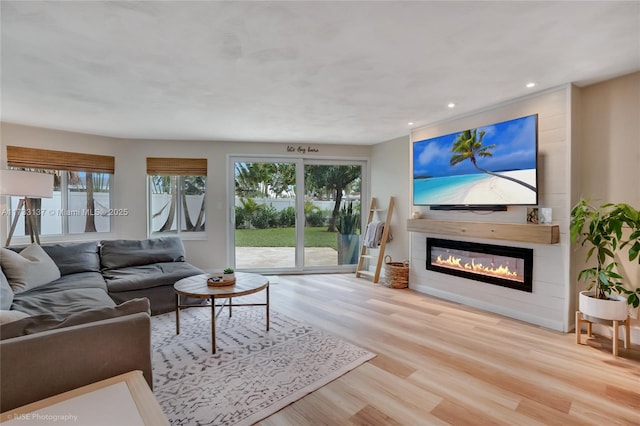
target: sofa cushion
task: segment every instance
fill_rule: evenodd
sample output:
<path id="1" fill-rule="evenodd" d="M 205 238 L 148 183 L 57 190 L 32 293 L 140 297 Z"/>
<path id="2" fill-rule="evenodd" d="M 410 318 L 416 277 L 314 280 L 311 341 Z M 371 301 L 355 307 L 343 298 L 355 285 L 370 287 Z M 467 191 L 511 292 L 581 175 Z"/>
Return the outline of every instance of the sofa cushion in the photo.
<path id="1" fill-rule="evenodd" d="M 186 262 L 164 262 L 147 265 L 123 268 L 115 270 L 111 270 L 103 271 L 103 275 L 107 283 L 109 293 L 144 289 L 149 288 L 163 286 L 172 286 L 176 281 L 189 276 L 201 274 L 201 270 Z"/>
<path id="2" fill-rule="evenodd" d="M 45 285 L 28 290 L 14 295 L 14 298 L 21 298 L 28 297 L 33 293 L 51 293 L 66 290 L 89 288 L 95 288 L 100 289 L 106 292 L 107 290 L 106 282 L 100 273 L 94 272 L 83 272 L 61 276 L 60 278 Z"/>
<path id="3" fill-rule="evenodd" d="M 103 289 L 95 288 L 78 288 L 58 291 L 32 291 L 27 294 L 17 294 L 13 302 L 12 309 L 20 310 L 29 314 L 29 315 L 50 314 L 58 318 L 64 318 L 71 314 L 81 312 L 90 309 L 108 307 L 112 307 L 116 305 Z M 45 289 L 47 287 L 39 287 Z"/>
<path id="4" fill-rule="evenodd" d="M 29 289 L 43 285 L 60 278 L 60 271 L 54 262 L 44 250 L 39 245 L 34 243 L 28 246 L 19 253 L 5 248 L 1 248 L 0 259 L 0 263 L 8 281 L 15 294 Z"/>
<path id="5" fill-rule="evenodd" d="M 183 262 L 185 258 L 184 248 L 181 240 L 177 237 L 163 237 L 163 238 L 140 240 L 107 240 L 101 241 L 100 257 L 103 270 L 107 270 L 165 262 Z"/>
<path id="6" fill-rule="evenodd" d="M 60 318 L 54 315 L 46 314 L 35 315 L 21 320 L 2 325 L 0 328 L 0 340 L 31 334 L 98 321 L 142 312 L 150 315 L 150 307 L 148 299 L 144 298 L 139 298 L 128 301 L 117 306 L 105 307 L 86 310 Z"/>
<path id="7" fill-rule="evenodd" d="M 49 244 L 41 246 L 52 259 L 58 267 L 61 275 L 65 275 L 83 272 L 100 272 L 100 261 L 98 251 L 98 244 L 96 241 L 80 242 L 57 244 Z"/>
<path id="8" fill-rule="evenodd" d="M 19 320 L 26 318 L 29 316 L 28 314 L 20 311 L 14 310 L 0 310 L 0 325 Z"/>
<path id="9" fill-rule="evenodd" d="M 47 253 L 56 264 L 60 270 L 61 275 L 65 275 L 82 272 L 100 272 L 100 262 L 98 250 L 98 241 L 89 241 L 87 242 L 52 243 L 41 245 L 42 249 Z M 28 246 L 13 246 L 8 248 L 18 253 L 25 249 Z"/>
<path id="10" fill-rule="evenodd" d="M 10 286 L 6 277 L 3 272 L 0 266 L 0 310 L 9 310 L 11 306 L 14 296 L 13 290 Z"/>

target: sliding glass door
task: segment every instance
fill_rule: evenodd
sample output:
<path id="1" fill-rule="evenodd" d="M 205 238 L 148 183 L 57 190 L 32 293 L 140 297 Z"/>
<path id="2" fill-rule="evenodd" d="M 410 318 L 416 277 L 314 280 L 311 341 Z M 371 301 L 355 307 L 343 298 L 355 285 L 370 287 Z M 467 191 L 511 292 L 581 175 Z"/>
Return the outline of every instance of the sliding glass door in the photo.
<path id="1" fill-rule="evenodd" d="M 304 245 L 305 249 L 304 266 L 307 270 L 313 267 L 333 268 L 357 264 L 360 244 L 360 229 L 362 220 L 361 209 L 362 165 L 358 164 L 313 163 L 304 165 L 305 189 L 305 214 Z"/>
<path id="2" fill-rule="evenodd" d="M 234 256 L 236 268 L 242 270 L 276 269 L 281 270 L 296 269 L 297 261 L 297 208 L 296 197 L 298 161 L 282 160 L 266 160 L 247 158 L 233 160 L 234 184 L 233 215 Z"/>
<path id="3" fill-rule="evenodd" d="M 362 219 L 360 204 L 363 182 L 364 162 L 311 161 L 299 159 L 284 158 L 230 157 L 229 168 L 232 172 L 229 203 L 230 208 L 230 255 L 234 260 L 236 269 L 260 272 L 282 272 L 354 270 L 358 260 Z"/>

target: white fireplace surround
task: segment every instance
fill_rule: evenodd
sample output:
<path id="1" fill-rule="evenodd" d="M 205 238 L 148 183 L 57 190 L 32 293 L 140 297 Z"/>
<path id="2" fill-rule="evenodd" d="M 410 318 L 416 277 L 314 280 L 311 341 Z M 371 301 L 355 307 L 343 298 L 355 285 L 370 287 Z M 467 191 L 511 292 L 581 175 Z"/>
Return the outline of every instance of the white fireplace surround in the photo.
<path id="1" fill-rule="evenodd" d="M 525 115 L 538 114 L 539 205 L 554 209 L 554 225 L 559 225 L 559 234 L 553 244 L 522 241 L 515 234 L 512 241 L 504 241 L 509 235 L 497 244 L 533 249 L 532 293 L 525 292 L 426 270 L 426 237 L 447 238 L 436 231 L 410 230 L 410 288 L 422 292 L 555 330 L 567 332 L 573 328 L 575 289 L 570 280 L 570 245 L 567 232 L 571 199 L 571 86 L 566 86 L 528 97 L 468 116 L 412 131 L 411 140 L 415 141 Z M 411 211 L 418 210 L 424 218 L 447 221 L 494 222 L 526 225 L 527 207 L 509 207 L 507 211 L 482 214 L 462 211 L 434 211 L 424 207 L 414 206 Z M 488 237 L 456 236 L 455 240 L 493 244 L 497 242 Z"/>

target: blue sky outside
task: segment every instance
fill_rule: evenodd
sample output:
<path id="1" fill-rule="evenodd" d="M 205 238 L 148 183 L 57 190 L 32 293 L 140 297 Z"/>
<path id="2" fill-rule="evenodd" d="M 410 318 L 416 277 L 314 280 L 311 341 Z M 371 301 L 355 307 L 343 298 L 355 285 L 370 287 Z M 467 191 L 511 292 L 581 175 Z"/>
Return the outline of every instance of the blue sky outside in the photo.
<path id="1" fill-rule="evenodd" d="M 536 169 L 536 114 L 516 119 L 478 128 L 478 135 L 483 129 L 486 133 L 482 145 L 487 146 L 495 144 L 495 148 L 491 150 L 493 157 L 477 157 L 477 163 L 479 167 L 496 172 L 513 170 Z M 470 160 L 466 160 L 454 166 L 450 166 L 449 162 L 452 155 L 451 149 L 460 131 L 447 135 L 415 142 L 413 148 L 414 177 L 426 176 L 438 177 L 479 173 Z"/>

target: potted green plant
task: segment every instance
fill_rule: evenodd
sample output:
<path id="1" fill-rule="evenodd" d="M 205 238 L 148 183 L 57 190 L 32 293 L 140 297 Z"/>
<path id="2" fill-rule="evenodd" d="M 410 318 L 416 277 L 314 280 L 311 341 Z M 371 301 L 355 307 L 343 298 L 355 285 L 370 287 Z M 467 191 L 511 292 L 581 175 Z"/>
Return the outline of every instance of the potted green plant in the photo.
<path id="1" fill-rule="evenodd" d="M 223 280 L 225 281 L 229 281 L 233 279 L 234 279 L 234 269 L 229 267 L 223 270 Z"/>
<path id="2" fill-rule="evenodd" d="M 337 236 L 338 240 L 338 264 L 353 264 L 357 263 L 358 257 L 360 237 L 357 233 L 360 225 L 361 218 L 359 212 L 353 207 L 353 203 L 349 201 L 349 204 L 342 207 L 338 214 L 336 221 L 336 228 L 338 232 Z"/>
<path id="3" fill-rule="evenodd" d="M 624 278 L 618 270 L 618 265 L 615 259 L 616 253 L 627 251 L 629 261 L 640 261 L 640 212 L 628 204 L 622 203 L 615 204 L 607 203 L 597 207 L 591 205 L 588 200 L 582 199 L 572 208 L 570 228 L 571 241 L 587 248 L 585 263 L 592 262 L 591 266 L 579 272 L 578 278 L 589 283 L 588 291 L 579 293 L 579 309 L 583 314 L 606 320 L 623 320 L 627 317 L 630 305 L 636 308 L 640 303 L 640 288 L 630 289 L 625 286 Z"/>

